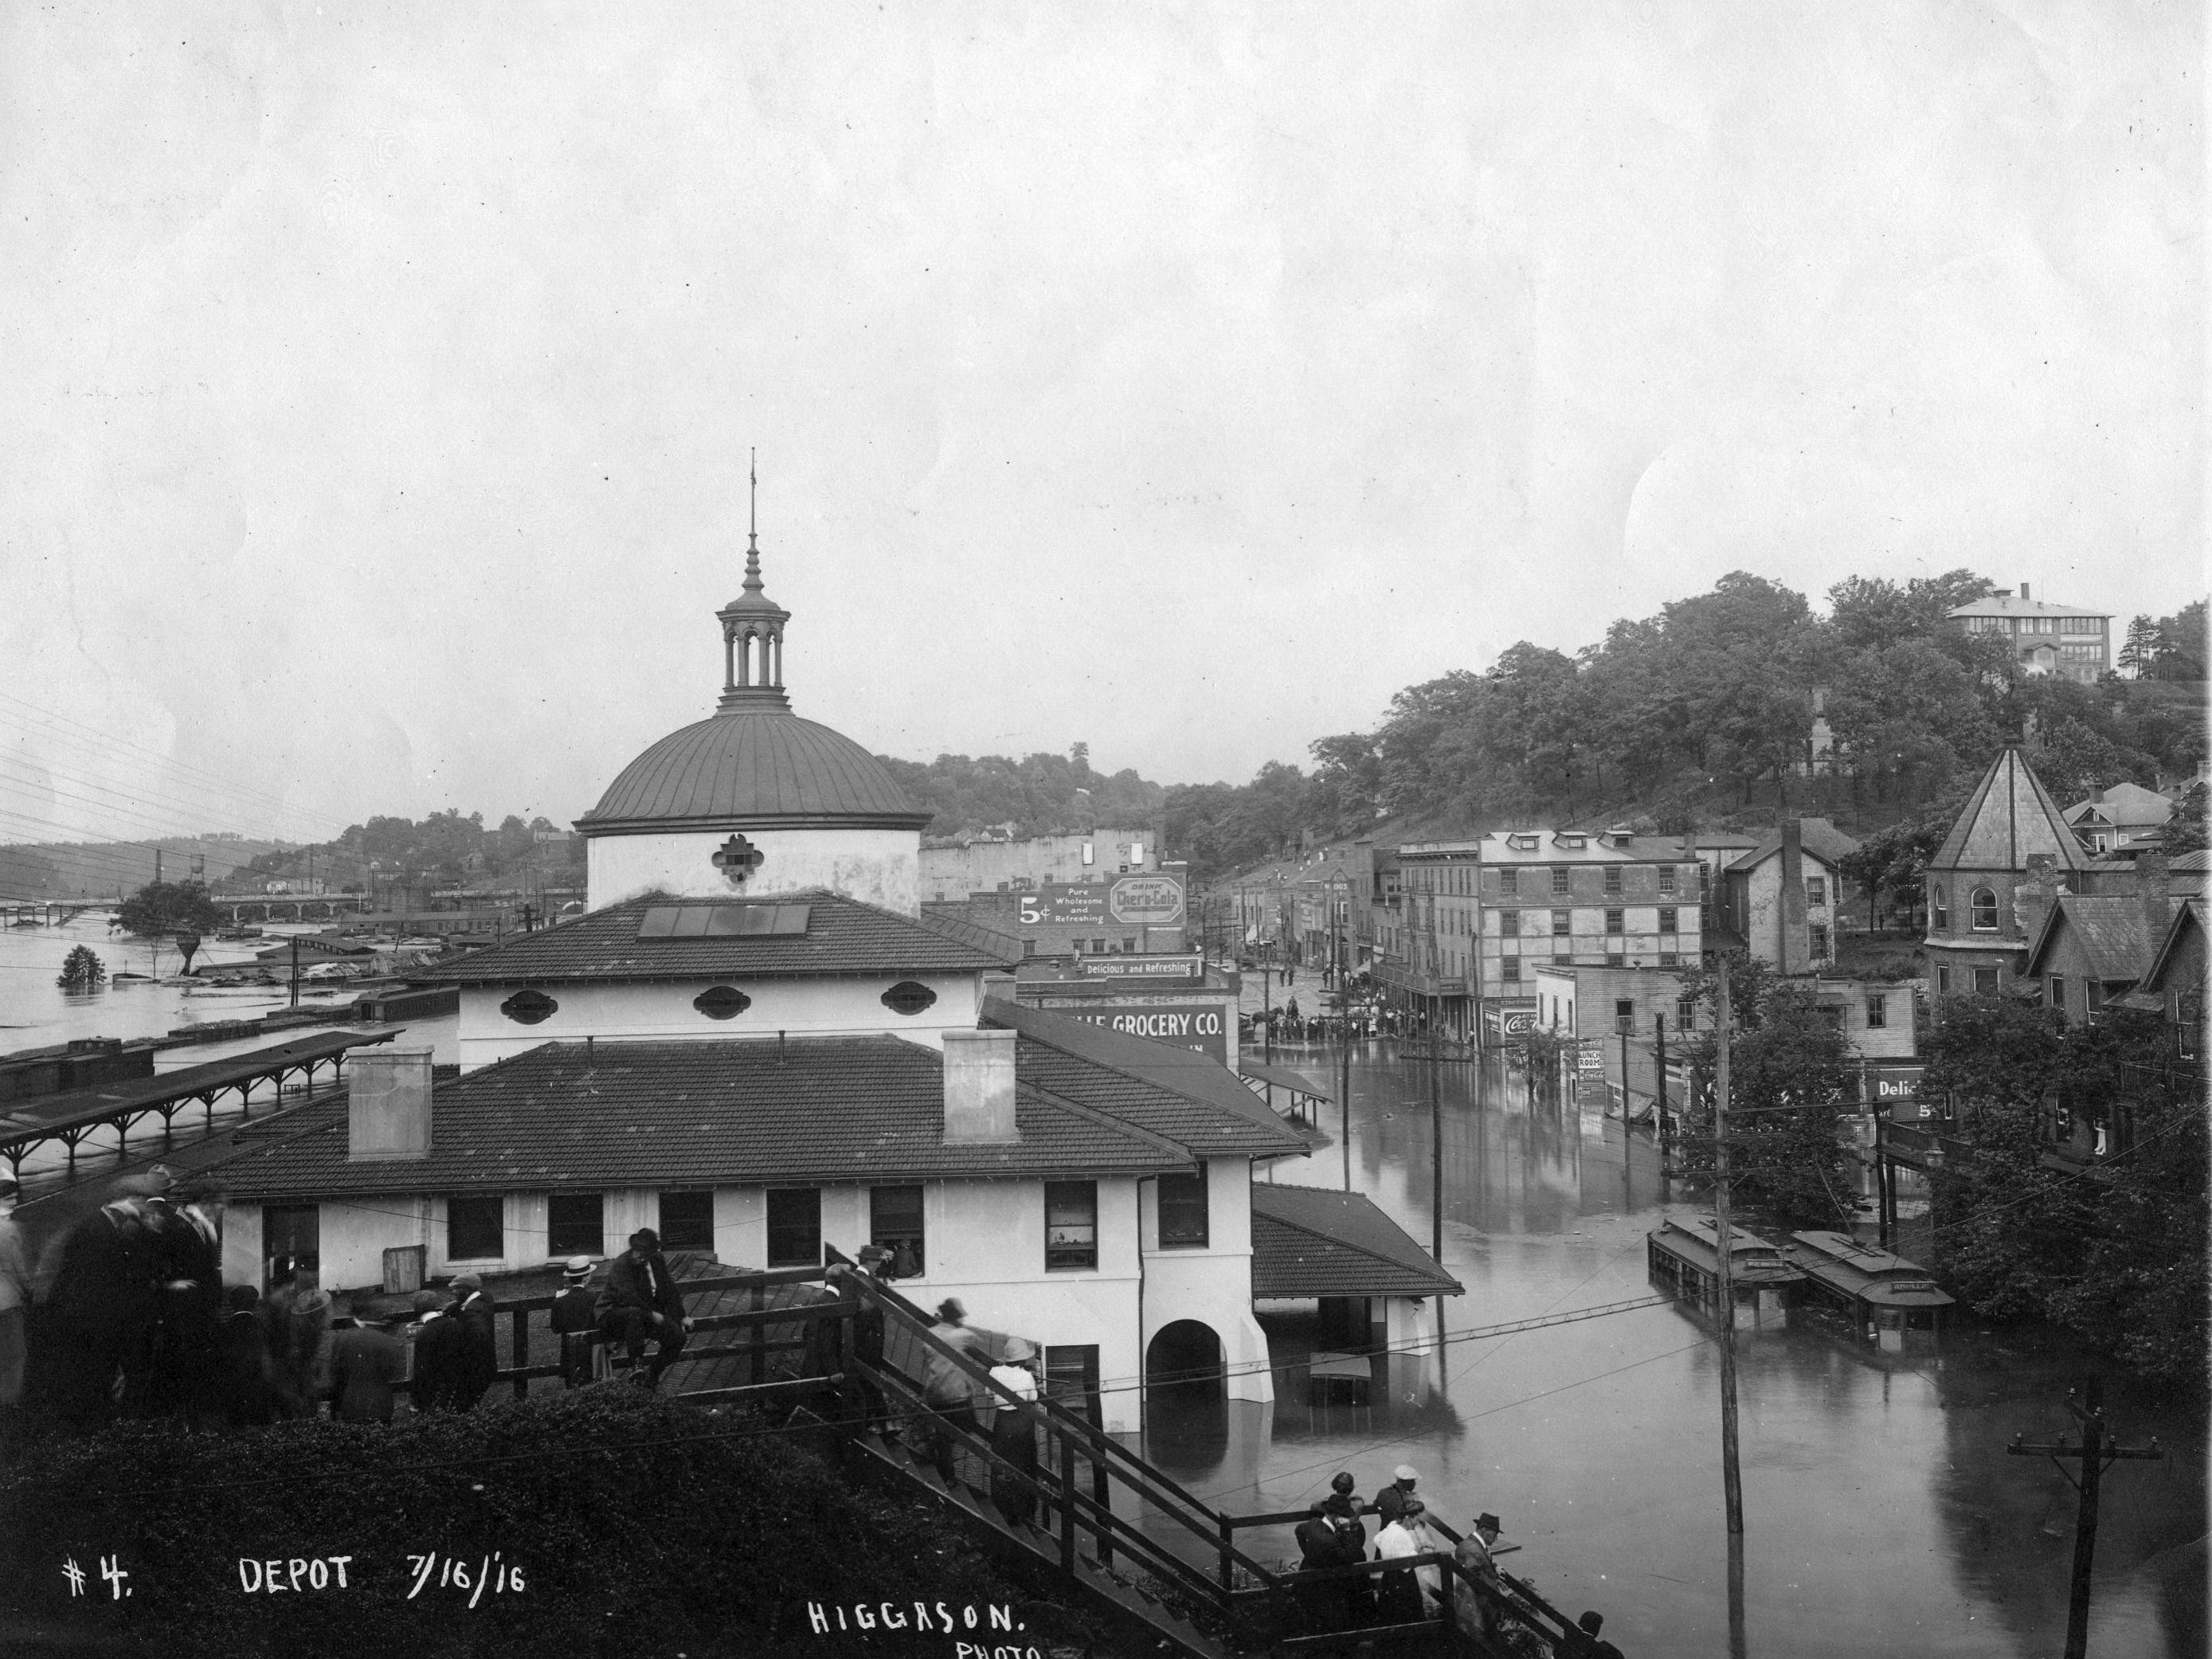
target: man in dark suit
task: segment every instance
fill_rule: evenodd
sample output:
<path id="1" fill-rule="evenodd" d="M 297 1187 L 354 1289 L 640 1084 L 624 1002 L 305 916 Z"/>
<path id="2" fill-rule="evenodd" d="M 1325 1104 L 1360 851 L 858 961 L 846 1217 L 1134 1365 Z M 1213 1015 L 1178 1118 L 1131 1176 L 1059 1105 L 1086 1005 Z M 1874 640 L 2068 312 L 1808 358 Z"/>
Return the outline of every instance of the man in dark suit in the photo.
<path id="1" fill-rule="evenodd" d="M 646 1387 L 657 1387 L 659 1377 L 684 1346 L 690 1324 L 676 1280 L 661 1253 L 658 1234 L 646 1227 L 630 1235 L 626 1251 L 611 1264 L 602 1327 L 610 1340 L 623 1342 L 631 1362 L 633 1380 Z M 643 1364 L 645 1345 L 649 1339 L 656 1345 L 649 1369 Z"/>
<path id="2" fill-rule="evenodd" d="M 458 1321 L 464 1340 L 464 1386 L 458 1408 L 472 1409 L 487 1392 L 497 1370 L 494 1304 L 485 1294 L 480 1276 L 466 1272 L 451 1279 L 449 1287 L 455 1304 L 447 1316 Z"/>
<path id="3" fill-rule="evenodd" d="M 417 1321 L 414 1328 L 410 1395 L 415 1409 L 419 1412 L 465 1409 L 464 1396 L 466 1387 L 466 1339 L 459 1322 L 448 1313 L 448 1298 L 441 1291 L 427 1288 L 416 1293 L 413 1304 Z"/>

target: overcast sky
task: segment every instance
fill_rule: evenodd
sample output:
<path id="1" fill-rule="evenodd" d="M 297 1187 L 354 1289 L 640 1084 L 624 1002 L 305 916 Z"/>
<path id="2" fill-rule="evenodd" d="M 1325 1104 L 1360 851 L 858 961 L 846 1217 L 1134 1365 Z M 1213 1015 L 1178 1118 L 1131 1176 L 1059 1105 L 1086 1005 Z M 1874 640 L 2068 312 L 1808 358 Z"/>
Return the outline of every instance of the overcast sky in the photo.
<path id="1" fill-rule="evenodd" d="M 768 592 L 792 611 L 786 672 L 796 710 L 898 757 L 1066 749 L 1166 781 L 1239 781 L 1323 734 L 1373 725 L 1394 690 L 1529 640 L 1570 650 L 1741 567 L 1818 596 L 1850 573 L 1903 578 L 1960 566 L 2118 615 L 2173 611 L 2203 589 L 2206 495 L 2203 9 L 2176 4 L 1264 4 L 1236 6 L 11 7 L 0 13 L 0 840 L 226 827 L 322 837 L 374 811 L 580 814 L 635 751 L 710 709 L 721 675 L 714 611 L 741 580 L 747 448 L 758 446 Z"/>

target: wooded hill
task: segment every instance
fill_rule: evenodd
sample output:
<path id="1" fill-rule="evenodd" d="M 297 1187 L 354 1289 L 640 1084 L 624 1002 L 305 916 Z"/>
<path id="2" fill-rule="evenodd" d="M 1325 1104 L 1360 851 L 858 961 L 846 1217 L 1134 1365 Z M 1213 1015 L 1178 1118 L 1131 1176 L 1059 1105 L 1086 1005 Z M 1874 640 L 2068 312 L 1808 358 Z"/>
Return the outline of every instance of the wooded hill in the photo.
<path id="1" fill-rule="evenodd" d="M 1656 832 L 1771 822 L 1784 809 L 1819 811 L 1857 831 L 1925 816 L 1955 799 L 2006 742 L 2030 741 L 2038 773 L 2062 804 L 2123 781 L 2149 785 L 2191 772 L 2204 761 L 2205 601 L 2166 618 L 2135 618 L 2124 647 L 2134 678 L 2109 678 L 2097 685 L 2021 673 L 2002 637 L 1965 633 L 1945 613 L 1993 587 L 1965 569 L 1903 584 L 1854 576 L 1828 591 L 1829 614 L 1816 615 L 1804 596 L 1747 572 L 1724 576 L 1711 592 L 1669 603 L 1651 618 L 1616 622 L 1603 640 L 1570 654 L 1522 641 L 1484 673 L 1459 670 L 1399 692 L 1376 730 L 1322 737 L 1310 745 L 1313 770 L 1270 762 L 1249 784 L 1182 787 L 1168 792 L 1164 844 L 1204 879 L 1293 848 L 1304 835 L 1468 833 L 1518 823 L 1629 823 Z M 1802 775 L 1812 757 L 1817 711 L 1832 746 L 1820 775 Z"/>

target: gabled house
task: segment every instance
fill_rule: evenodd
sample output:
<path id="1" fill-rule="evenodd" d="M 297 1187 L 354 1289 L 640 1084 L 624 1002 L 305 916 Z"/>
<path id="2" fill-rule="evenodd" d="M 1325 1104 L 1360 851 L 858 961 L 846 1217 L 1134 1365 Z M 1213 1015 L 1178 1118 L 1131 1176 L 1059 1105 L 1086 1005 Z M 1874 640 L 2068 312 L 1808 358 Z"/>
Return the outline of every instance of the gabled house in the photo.
<path id="1" fill-rule="evenodd" d="M 2177 1052 L 2185 1059 L 2197 1058 L 2203 1046 L 2206 1014 L 2205 994 L 2207 967 L 2207 904 L 2202 896 L 2178 901 L 2171 922 L 2153 954 L 2150 966 L 2134 990 L 2115 1000 L 2121 1006 L 2160 1014 L 2173 1027 Z"/>
<path id="2" fill-rule="evenodd" d="M 2173 914 L 2160 871 L 2155 890 L 2142 895 L 2087 896 L 2057 894 L 2028 952 L 2022 977 L 2039 987 L 2041 1000 L 2068 1023 L 2089 1022 L 2108 1005 L 2132 991 L 2148 971 L 2157 948 L 2166 934 Z"/>
<path id="3" fill-rule="evenodd" d="M 1859 845 L 1823 817 L 1792 817 L 1728 864 L 1723 875 L 1727 924 L 1753 958 L 1786 975 L 1819 971 L 1834 963 L 1843 909 L 1841 860 Z"/>
<path id="4" fill-rule="evenodd" d="M 2175 803 L 2166 796 L 2134 783 L 2122 782 L 2065 810 L 2064 818 L 2087 849 L 2095 854 L 2108 854 L 2163 826 L 2172 816 Z"/>
<path id="5" fill-rule="evenodd" d="M 2021 972 L 2030 926 L 2040 927 L 2049 902 L 2062 887 L 2070 887 L 2091 860 L 2017 747 L 2008 747 L 1985 771 L 1927 869 L 1924 879 L 1929 921 L 1923 947 L 1935 996 L 1995 994 L 2007 988 Z M 2026 889 L 2028 918 L 2024 924 L 2020 900 Z"/>

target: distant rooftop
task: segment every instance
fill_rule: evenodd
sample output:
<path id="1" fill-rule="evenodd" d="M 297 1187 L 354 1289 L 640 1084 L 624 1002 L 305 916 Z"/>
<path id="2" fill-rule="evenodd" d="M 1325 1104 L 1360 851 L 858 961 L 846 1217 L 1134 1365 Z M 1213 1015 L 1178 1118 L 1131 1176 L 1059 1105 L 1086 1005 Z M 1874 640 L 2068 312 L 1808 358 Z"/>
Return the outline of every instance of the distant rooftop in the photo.
<path id="1" fill-rule="evenodd" d="M 2025 586 L 2018 596 L 2006 589 L 1951 609 L 1946 615 L 1953 618 L 1983 617 L 2080 617 L 2108 618 L 2113 614 L 2087 607 L 2033 600 L 2027 597 Z"/>

